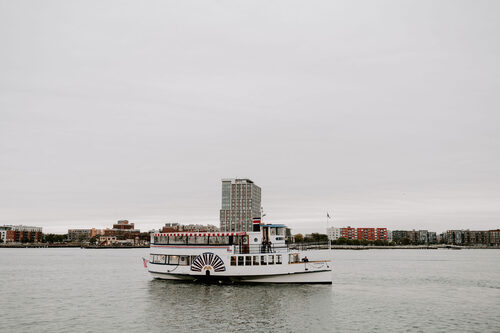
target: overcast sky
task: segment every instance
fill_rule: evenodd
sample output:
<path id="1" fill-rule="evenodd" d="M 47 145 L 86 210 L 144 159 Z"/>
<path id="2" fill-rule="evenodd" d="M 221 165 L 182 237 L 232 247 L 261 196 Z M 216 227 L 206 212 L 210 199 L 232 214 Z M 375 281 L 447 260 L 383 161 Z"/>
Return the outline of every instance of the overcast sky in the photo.
<path id="1" fill-rule="evenodd" d="M 42 225 L 44 232 L 66 232 L 68 228 L 109 227 L 118 219 L 128 219 L 144 232 L 168 222 L 220 224 L 221 178 L 240 177 L 253 179 L 262 189 L 266 222 L 286 223 L 296 232 L 325 231 L 327 210 L 333 216 L 332 225 L 442 231 L 454 228 L 486 229 L 500 227 L 500 1 L 234 1 L 0 1 L 0 224 Z"/>

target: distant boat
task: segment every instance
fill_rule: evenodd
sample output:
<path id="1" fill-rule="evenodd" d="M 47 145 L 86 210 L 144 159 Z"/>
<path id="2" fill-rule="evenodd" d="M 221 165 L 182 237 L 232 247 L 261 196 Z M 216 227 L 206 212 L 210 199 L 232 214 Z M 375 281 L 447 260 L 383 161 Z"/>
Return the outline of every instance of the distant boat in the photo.
<path id="1" fill-rule="evenodd" d="M 144 265 L 154 278 L 170 280 L 227 282 L 236 283 L 332 283 L 332 271 L 330 257 L 331 251 L 323 250 L 300 250 L 289 247 L 285 242 L 285 225 L 279 224 L 254 224 L 253 232 L 191 232 L 151 233 L 151 251 L 149 259 L 144 258 Z"/>

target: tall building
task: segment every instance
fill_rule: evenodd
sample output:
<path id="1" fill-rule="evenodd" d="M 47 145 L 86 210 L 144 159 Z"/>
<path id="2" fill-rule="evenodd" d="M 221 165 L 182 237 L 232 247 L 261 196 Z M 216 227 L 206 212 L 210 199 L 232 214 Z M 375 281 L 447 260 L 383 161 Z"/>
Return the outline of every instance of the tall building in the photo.
<path id="1" fill-rule="evenodd" d="M 225 232 L 236 231 L 252 231 L 252 218 L 261 218 L 261 188 L 249 179 L 222 179 L 222 204 L 220 212 L 220 231 Z"/>
<path id="2" fill-rule="evenodd" d="M 336 240 L 340 238 L 341 236 L 341 228 L 335 227 L 329 227 L 328 229 L 327 227 L 327 231 L 328 239 L 331 240 Z"/>

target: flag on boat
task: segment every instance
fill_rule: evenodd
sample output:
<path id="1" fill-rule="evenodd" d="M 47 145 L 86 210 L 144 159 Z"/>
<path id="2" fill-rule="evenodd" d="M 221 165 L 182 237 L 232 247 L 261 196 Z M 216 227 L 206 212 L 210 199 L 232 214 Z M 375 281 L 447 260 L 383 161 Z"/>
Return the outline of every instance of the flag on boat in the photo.
<path id="1" fill-rule="evenodd" d="M 147 268 L 147 265 L 149 260 L 144 258 L 143 256 L 142 260 L 143 258 L 143 262 L 144 268 Z"/>
<path id="2" fill-rule="evenodd" d="M 331 219 L 330 218 L 330 216 L 328 212 L 327 213 L 327 218 Z"/>

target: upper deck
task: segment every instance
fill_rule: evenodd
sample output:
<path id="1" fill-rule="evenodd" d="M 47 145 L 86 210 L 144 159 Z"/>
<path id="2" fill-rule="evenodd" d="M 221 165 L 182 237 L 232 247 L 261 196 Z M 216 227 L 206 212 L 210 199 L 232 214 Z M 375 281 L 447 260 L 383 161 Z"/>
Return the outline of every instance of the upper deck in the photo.
<path id="1" fill-rule="evenodd" d="M 286 252 L 288 249 L 285 240 L 285 225 L 259 225 L 259 231 L 247 232 L 185 232 L 151 233 L 151 246 L 156 247 L 183 248 L 204 248 L 208 247 L 215 248 L 219 247 L 231 249 L 232 253 L 255 253 Z"/>

